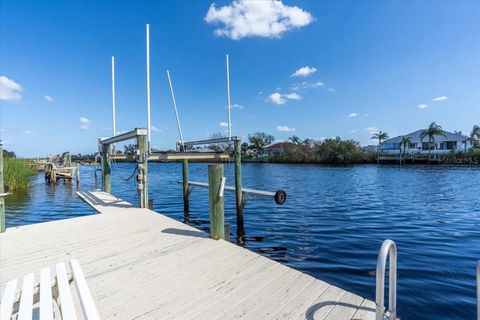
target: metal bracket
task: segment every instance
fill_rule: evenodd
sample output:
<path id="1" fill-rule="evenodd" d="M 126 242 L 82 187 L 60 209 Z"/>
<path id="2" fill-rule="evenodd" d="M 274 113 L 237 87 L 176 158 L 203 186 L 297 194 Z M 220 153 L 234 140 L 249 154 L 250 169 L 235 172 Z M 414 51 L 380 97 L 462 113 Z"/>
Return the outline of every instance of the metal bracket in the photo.
<path id="1" fill-rule="evenodd" d="M 222 177 L 219 191 L 219 197 L 223 197 L 224 195 L 225 184 L 226 178 L 224 177 Z"/>

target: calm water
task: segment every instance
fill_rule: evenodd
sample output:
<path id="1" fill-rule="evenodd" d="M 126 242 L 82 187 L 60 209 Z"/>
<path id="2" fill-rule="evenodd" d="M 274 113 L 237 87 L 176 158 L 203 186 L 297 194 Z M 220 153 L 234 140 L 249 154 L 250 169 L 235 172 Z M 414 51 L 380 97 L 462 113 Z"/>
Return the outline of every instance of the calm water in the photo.
<path id="1" fill-rule="evenodd" d="M 374 273 L 378 251 L 384 238 L 394 239 L 398 247 L 398 312 L 402 319 L 421 319 L 428 315 L 428 319 L 475 319 L 475 262 L 480 259 L 480 167 L 388 166 L 323 167 L 315 166 L 257 164 L 243 164 L 243 186 L 270 190 L 285 189 L 288 194 L 286 205 L 280 206 L 269 200 L 248 200 L 245 210 L 246 246 L 262 254 L 358 294 L 374 299 L 375 285 Z M 92 210 L 74 195 L 77 188 L 60 183 L 54 188 L 45 185 L 42 174 L 32 178 L 32 188 L 28 192 L 7 197 L 7 227 L 90 214 Z M 149 168 L 150 197 L 154 199 L 155 210 L 179 220 L 183 217 L 181 185 L 177 183 L 181 176 L 181 164 L 151 164 Z M 118 174 L 128 178 L 133 170 L 133 164 L 119 164 L 112 177 L 112 193 L 131 202 L 138 203 L 134 183 L 122 181 Z M 208 190 L 197 188 L 191 194 L 191 223 L 208 232 Z M 232 239 L 236 233 L 234 197 L 231 193 L 225 197 L 226 218 L 232 226 Z M 95 187 L 92 167 L 81 167 L 81 189 L 90 190 Z M 207 181 L 207 165 L 190 165 L 190 180 L 195 181 Z M 227 184 L 233 185 L 233 165 L 225 165 Z"/>

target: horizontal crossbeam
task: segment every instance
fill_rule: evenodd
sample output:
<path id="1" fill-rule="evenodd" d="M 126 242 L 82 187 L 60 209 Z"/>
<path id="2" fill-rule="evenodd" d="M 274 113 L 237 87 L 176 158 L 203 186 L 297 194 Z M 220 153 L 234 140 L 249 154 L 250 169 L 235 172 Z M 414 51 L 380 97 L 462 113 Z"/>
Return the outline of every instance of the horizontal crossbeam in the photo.
<path id="1" fill-rule="evenodd" d="M 147 136 L 148 131 L 144 128 L 135 128 L 134 130 L 112 137 L 100 140 L 100 144 L 105 145 L 107 145 L 123 141 L 137 138 L 139 136 Z"/>

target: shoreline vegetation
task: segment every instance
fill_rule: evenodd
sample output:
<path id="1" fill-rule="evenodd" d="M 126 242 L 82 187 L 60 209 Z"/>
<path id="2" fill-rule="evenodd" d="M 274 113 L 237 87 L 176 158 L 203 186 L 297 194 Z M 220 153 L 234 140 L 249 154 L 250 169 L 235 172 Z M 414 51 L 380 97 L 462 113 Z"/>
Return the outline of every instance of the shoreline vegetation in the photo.
<path id="1" fill-rule="evenodd" d="M 19 159 L 15 157 L 14 153 L 4 152 L 3 164 L 4 174 L 4 187 L 6 192 L 16 191 L 26 189 L 30 186 L 30 176 L 35 173 L 34 168 L 23 159 Z"/>
<path id="2" fill-rule="evenodd" d="M 330 138 L 321 140 L 308 138 L 302 139 L 295 135 L 284 141 L 277 141 L 273 135 L 263 132 L 257 132 L 248 136 L 245 142 L 241 144 L 242 161 L 248 163 L 274 163 L 297 164 L 344 165 L 389 163 L 390 164 L 426 164 L 467 165 L 480 165 L 480 126 L 475 125 L 468 137 L 459 131 L 455 131 L 456 134 L 464 135 L 467 140 L 471 142 L 472 148 L 466 152 L 452 151 L 448 153 L 439 154 L 435 152 L 437 147 L 435 137 L 441 136 L 445 137 L 446 133 L 438 123 L 432 122 L 420 135 L 421 141 L 429 144 L 428 153 L 424 153 L 417 157 L 416 154 L 408 154 L 409 146 L 412 142 L 411 138 L 406 136 L 398 136 L 402 139 L 399 144 L 400 148 L 398 153 L 383 153 L 381 147 L 389 137 L 387 132 L 381 131 L 372 134 L 371 139 L 376 141 L 379 145 L 363 147 L 359 142 L 352 139 L 344 140 L 339 137 Z M 186 152 L 226 152 L 231 146 L 227 143 L 220 143 L 210 144 L 200 147 L 189 147 Z M 72 155 L 72 160 L 84 164 L 91 164 L 95 162 L 96 154 L 80 154 Z M 133 155 L 136 149 L 136 144 L 127 144 L 115 151 L 116 154 Z M 212 133 L 209 139 L 225 138 L 223 133 Z M 152 149 L 152 153 L 175 152 L 175 150 L 160 150 Z M 121 162 L 130 162 L 134 159 L 115 160 Z M 414 161 L 408 159 L 413 155 Z"/>

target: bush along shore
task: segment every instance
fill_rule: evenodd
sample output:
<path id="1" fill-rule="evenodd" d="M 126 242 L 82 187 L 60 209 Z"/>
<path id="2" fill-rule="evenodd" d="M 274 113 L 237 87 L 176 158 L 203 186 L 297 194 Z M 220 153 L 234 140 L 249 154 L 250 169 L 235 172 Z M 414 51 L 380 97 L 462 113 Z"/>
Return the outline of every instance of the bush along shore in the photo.
<path id="1" fill-rule="evenodd" d="M 283 154 L 276 154 L 266 157 L 265 161 L 276 163 L 295 163 L 316 164 L 339 165 L 361 164 L 372 163 L 376 163 L 376 154 L 374 153 L 363 150 L 357 142 L 352 140 L 327 139 L 321 143 L 315 145 L 295 144 L 290 145 L 284 150 Z"/>
<path id="2" fill-rule="evenodd" d="M 34 168 L 28 164 L 26 160 L 14 158 L 15 157 L 4 157 L 3 161 L 4 171 L 4 181 L 5 191 L 14 191 L 28 188 L 30 183 L 30 177 L 34 172 Z"/>

